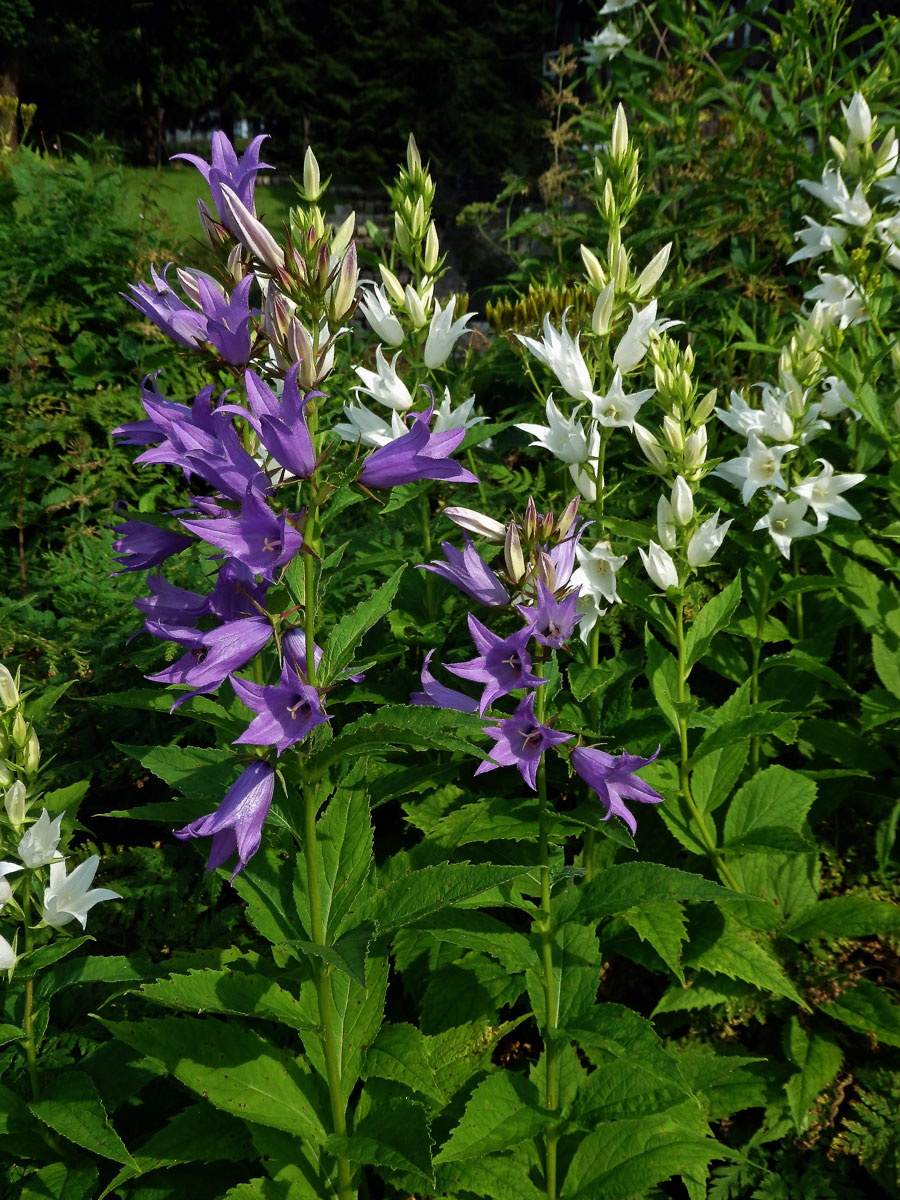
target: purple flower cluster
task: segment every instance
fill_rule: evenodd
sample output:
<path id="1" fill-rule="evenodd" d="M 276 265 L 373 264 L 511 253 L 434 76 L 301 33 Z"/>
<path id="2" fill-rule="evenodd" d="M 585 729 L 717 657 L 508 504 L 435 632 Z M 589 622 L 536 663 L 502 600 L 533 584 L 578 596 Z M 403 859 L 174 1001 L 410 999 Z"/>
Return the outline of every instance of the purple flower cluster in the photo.
<path id="1" fill-rule="evenodd" d="M 544 752 L 572 741 L 574 735 L 557 731 L 537 717 L 534 706 L 537 692 L 547 681 L 532 669 L 531 641 L 537 642 L 537 653 L 547 659 L 552 651 L 564 649 L 578 622 L 578 588 L 569 586 L 575 563 L 575 548 L 588 524 L 574 516 L 574 505 L 565 511 L 572 515 L 555 524 L 552 514 L 538 515 L 531 501 L 523 522 L 496 530 L 497 523 L 469 510 L 457 510 L 454 519 L 504 542 L 507 583 L 533 602 L 515 606 L 526 626 L 504 637 L 494 633 L 470 613 L 467 624 L 479 655 L 467 661 L 445 666 L 452 674 L 484 686 L 480 702 L 440 683 L 430 670 L 433 651 L 427 654 L 421 675 L 423 691 L 412 694 L 411 703 L 484 715 L 498 699 L 517 691 L 526 692 L 511 715 L 484 729 L 494 740 L 490 761 L 480 763 L 476 775 L 504 766 L 516 766 L 530 788 L 537 791 L 537 774 Z M 654 760 L 660 751 L 647 759 L 625 754 L 617 758 L 602 751 L 579 746 L 565 752 L 575 773 L 597 794 L 606 809 L 606 820 L 615 815 L 635 834 L 636 823 L 624 800 L 658 804 L 663 798 L 633 773 Z M 442 543 L 446 561 L 424 566 L 449 581 L 467 596 L 493 607 L 510 606 L 508 589 L 478 553 L 467 533 L 462 553 L 446 542 Z"/>
<path id="2" fill-rule="evenodd" d="M 120 443 L 140 447 L 136 464 L 177 468 L 190 488 L 189 502 L 165 521 L 126 519 L 114 527 L 119 572 L 148 571 L 149 595 L 136 602 L 147 632 L 180 648 L 177 658 L 150 679 L 186 689 L 172 705 L 216 690 L 227 680 L 253 717 L 235 743 L 279 756 L 329 719 L 314 670 L 307 670 L 305 633 L 284 614 L 267 610 L 267 595 L 297 555 L 317 552 L 306 540 L 308 505 L 317 507 L 330 490 L 321 468 L 340 442 L 328 438 L 321 391 L 306 390 L 332 370 L 334 340 L 345 331 L 339 320 L 352 308 L 357 277 L 356 252 L 351 244 L 333 271 L 342 288 L 341 312 L 334 312 L 336 326 L 307 330 L 299 316 L 310 273 L 296 246 L 287 256 L 255 216 L 254 193 L 262 137 L 255 138 L 240 159 L 222 132 L 213 135 L 211 163 L 192 155 L 178 155 L 197 167 L 209 186 L 213 210 L 200 201 L 201 222 L 214 245 L 231 248 L 220 279 L 193 269 L 151 268 L 151 282 L 134 284 L 125 298 L 180 347 L 204 354 L 235 379 L 235 389 L 217 397 L 212 386 L 203 388 L 189 405 L 169 400 L 150 376 L 142 386 L 143 419 L 120 425 L 114 432 Z M 478 481 L 450 457 L 465 435 L 463 427 L 432 433 L 433 401 L 427 411 L 409 413 L 410 431 L 371 452 L 356 466 L 356 480 L 364 489 L 384 489 L 424 479 L 461 483 Z M 178 831 L 179 838 L 213 836 L 208 870 L 237 853 L 239 872 L 258 847 L 262 825 L 274 795 L 274 767 L 260 756 L 237 779 L 217 811 Z M 158 572 L 170 559 L 191 547 L 202 551 L 214 580 L 207 595 L 174 585 Z M 329 271 L 328 234 L 308 252 Z M 278 647 L 278 682 L 270 682 L 275 673 L 272 647 Z M 253 680 L 236 674 L 255 663 Z M 344 683 L 361 679 L 345 671 Z"/>

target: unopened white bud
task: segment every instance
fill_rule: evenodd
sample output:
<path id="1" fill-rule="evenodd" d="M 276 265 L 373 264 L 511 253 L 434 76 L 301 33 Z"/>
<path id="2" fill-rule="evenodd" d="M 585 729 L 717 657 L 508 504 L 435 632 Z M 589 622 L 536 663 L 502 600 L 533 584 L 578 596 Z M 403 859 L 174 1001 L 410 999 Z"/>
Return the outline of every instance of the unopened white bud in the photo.
<path id="1" fill-rule="evenodd" d="M 459 506 L 448 506 L 443 511 L 443 515 L 462 528 L 470 531 L 490 541 L 501 544 L 505 542 L 507 525 L 475 510 Z"/>
<path id="2" fill-rule="evenodd" d="M 610 156 L 613 162 L 620 163 L 624 158 L 628 149 L 629 137 L 627 120 L 623 106 L 619 104 L 617 108 L 613 124 L 610 145 Z"/>
<path id="3" fill-rule="evenodd" d="M 707 431 L 704 424 L 694 431 L 685 439 L 683 455 L 685 468 L 691 470 L 700 466 L 706 461 L 707 453 Z"/>
<path id="4" fill-rule="evenodd" d="M 303 188 L 305 199 L 311 203 L 315 203 L 319 198 L 322 192 L 319 166 L 311 146 L 306 149 L 303 167 Z"/>
<path id="5" fill-rule="evenodd" d="M 402 254 L 407 256 L 410 254 L 412 247 L 409 231 L 403 218 L 399 212 L 394 214 L 394 239 L 399 247 Z"/>
<path id="6" fill-rule="evenodd" d="M 665 469 L 667 465 L 666 455 L 660 444 L 652 433 L 636 421 L 633 429 L 641 451 L 650 463 L 659 470 Z"/>
<path id="7" fill-rule="evenodd" d="M 26 788 L 22 782 L 18 780 L 7 789 L 4 798 L 4 804 L 8 819 L 15 828 L 22 825 L 25 815 Z"/>
<path id="8" fill-rule="evenodd" d="M 663 425 L 664 433 L 669 444 L 675 452 L 682 452 L 684 445 L 684 441 L 680 423 L 667 414 L 663 419 Z"/>
<path id="9" fill-rule="evenodd" d="M 399 305 L 405 304 L 405 297 L 404 290 L 397 277 L 388 267 L 379 262 L 379 269 L 385 289 L 393 300 Z"/>
<path id="10" fill-rule="evenodd" d="M 661 590 L 665 591 L 670 587 L 678 587 L 678 574 L 674 563 L 667 551 L 651 540 L 648 552 L 639 547 L 639 553 L 650 578 Z"/>
<path id="11" fill-rule="evenodd" d="M 414 135 L 410 133 L 407 146 L 407 167 L 409 174 L 413 174 L 421 170 L 422 165 L 421 158 Z"/>
<path id="12" fill-rule="evenodd" d="M 614 192 L 611 180 L 607 178 L 605 184 L 601 204 L 601 209 L 604 219 L 611 222 L 615 217 L 617 212 Z"/>
<path id="13" fill-rule="evenodd" d="M 504 557 L 508 576 L 514 584 L 519 584 L 525 575 L 525 563 L 517 528 L 514 522 L 510 522 L 506 529 L 504 548 Z"/>
<path id="14" fill-rule="evenodd" d="M 348 248 L 356 229 L 356 214 L 353 210 L 342 223 L 333 237 L 331 245 L 331 255 L 335 258 L 341 257 Z"/>
<path id="15" fill-rule="evenodd" d="M 675 519 L 671 504 L 665 496 L 660 496 L 657 506 L 657 529 L 660 545 L 667 550 L 674 549 L 677 544 L 677 531 Z"/>
<path id="16" fill-rule="evenodd" d="M 0 758 L 0 787 L 6 787 L 14 780 L 14 774 L 9 764 L 2 758 Z"/>
<path id="17" fill-rule="evenodd" d="M 865 143 L 870 140 L 873 130 L 873 119 L 866 101 L 860 92 L 856 92 L 848 106 L 841 102 L 842 111 L 847 124 L 850 135 L 854 142 Z"/>
<path id="18" fill-rule="evenodd" d="M 717 389 L 713 388 L 705 395 L 697 407 L 695 408 L 691 418 L 692 422 L 695 426 L 700 426 L 706 423 L 714 410 L 717 396 Z"/>
<path id="19" fill-rule="evenodd" d="M 692 520 L 694 509 L 693 495 L 690 488 L 684 477 L 680 475 L 675 479 L 671 494 L 671 506 L 673 515 L 678 524 L 685 526 Z"/>
<path id="20" fill-rule="evenodd" d="M 556 587 L 556 573 L 555 566 L 552 559 L 548 553 L 542 550 L 537 554 L 537 575 L 546 585 L 550 591 L 555 591 Z"/>
<path id="21" fill-rule="evenodd" d="M 581 244 L 580 251 L 581 255 L 589 281 L 598 290 L 604 287 L 607 281 L 606 274 L 594 252 L 590 250 L 587 246 Z"/>
<path id="22" fill-rule="evenodd" d="M 413 324 L 414 328 L 419 329 L 426 323 L 427 318 L 424 306 L 420 298 L 415 290 L 410 284 L 406 286 L 404 298 L 407 312 Z"/>
<path id="23" fill-rule="evenodd" d="M 833 135 L 829 135 L 829 144 L 839 163 L 843 164 L 847 158 L 847 149 L 845 145 Z"/>
<path id="24" fill-rule="evenodd" d="M 22 753 L 22 764 L 27 775 L 34 776 L 37 772 L 39 766 L 41 754 L 39 740 L 32 726 L 29 731 Z"/>
<path id="25" fill-rule="evenodd" d="M 423 254 L 423 261 L 426 271 L 430 273 L 436 269 L 439 258 L 439 243 L 437 231 L 433 220 L 430 224 L 426 235 Z"/>
<path id="26" fill-rule="evenodd" d="M 12 741 L 15 747 L 20 750 L 23 749 L 28 735 L 28 727 L 21 712 L 17 711 L 13 720 L 12 727 L 10 731 Z"/>
<path id="27" fill-rule="evenodd" d="M 608 333 L 612 317 L 615 297 L 614 283 L 610 281 L 599 294 L 592 314 L 591 323 L 592 331 L 598 336 L 603 336 Z"/>
<path id="28" fill-rule="evenodd" d="M 641 273 L 636 282 L 636 298 L 640 299 L 650 293 L 662 275 L 666 267 L 671 250 L 672 242 L 665 245 L 654 257 Z"/>
<path id="29" fill-rule="evenodd" d="M 613 278 L 615 285 L 616 291 L 620 293 L 624 291 L 627 284 L 629 269 L 629 257 L 627 249 L 620 244 L 614 260 Z"/>
<path id="30" fill-rule="evenodd" d="M 14 678 L 6 667 L 0 664 L 0 705 L 5 709 L 13 708 L 19 703 L 19 693 Z"/>

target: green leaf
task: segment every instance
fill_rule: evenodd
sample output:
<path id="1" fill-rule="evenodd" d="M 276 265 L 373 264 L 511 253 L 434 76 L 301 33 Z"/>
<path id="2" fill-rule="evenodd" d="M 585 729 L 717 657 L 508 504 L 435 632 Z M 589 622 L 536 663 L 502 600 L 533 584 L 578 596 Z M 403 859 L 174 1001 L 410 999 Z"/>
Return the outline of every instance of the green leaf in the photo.
<path id="1" fill-rule="evenodd" d="M 865 979 L 859 979 L 855 984 L 844 991 L 835 1000 L 818 1002 L 817 1007 L 824 1013 L 849 1027 L 886 1045 L 900 1046 L 900 1005 L 893 1003 L 884 989 Z"/>
<path id="2" fill-rule="evenodd" d="M 318 1028 L 318 1022 L 311 1024 L 301 1016 L 299 1001 L 275 982 L 257 971 L 243 971 L 236 963 L 234 968 L 223 970 L 207 969 L 172 975 L 167 979 L 144 985 L 141 990 L 143 995 L 153 1002 L 176 1010 L 195 1013 L 208 1012 L 223 1014 L 253 1016 L 273 1021 L 293 1029 L 303 1031 Z"/>
<path id="3" fill-rule="evenodd" d="M 676 1062 L 666 1051 L 651 1022 L 620 1004 L 599 1003 L 578 1015 L 560 1035 L 575 1041 L 590 1054 L 591 1050 L 598 1049 L 618 1059 L 637 1064 L 658 1079 L 687 1095 L 691 1094 Z"/>
<path id="4" fill-rule="evenodd" d="M 432 913 L 437 913 L 495 887 L 532 872 L 533 868 L 518 866 L 506 867 L 464 863 L 444 863 L 415 870 L 374 893 L 363 911 L 365 916 L 374 921 L 380 934 L 415 922 L 421 924 Z"/>
<path id="5" fill-rule="evenodd" d="M 575 660 L 568 666 L 569 687 L 575 699 L 580 703 L 592 694 L 604 692 L 620 680 L 629 678 L 637 674 L 642 664 L 639 648 L 635 647 L 604 661 L 594 669 L 586 662 Z"/>
<path id="6" fill-rule="evenodd" d="M 397 1082 L 436 1101 L 441 1107 L 445 1101 L 429 1060 L 428 1040 L 415 1026 L 405 1023 L 384 1024 L 365 1057 L 365 1074 Z"/>
<path id="7" fill-rule="evenodd" d="M 737 576 L 723 591 L 712 598 L 701 610 L 689 627 L 685 640 L 685 651 L 686 667 L 688 672 L 704 657 L 717 633 L 727 628 L 741 598 L 741 578 Z"/>
<path id="8" fill-rule="evenodd" d="M 816 850 L 816 844 L 814 840 L 784 826 L 764 825 L 750 830 L 742 836 L 727 841 L 721 848 L 724 853 L 734 855 L 751 852 L 802 853 Z"/>
<path id="9" fill-rule="evenodd" d="M 596 1068 L 588 1077 L 584 1086 L 579 1089 L 565 1115 L 567 1125 L 589 1132 L 603 1122 L 659 1113 L 683 1103 L 685 1099 L 684 1086 L 674 1086 L 661 1080 L 639 1062 L 606 1054 L 593 1049 L 591 1056 Z"/>
<path id="10" fill-rule="evenodd" d="M 522 1076 L 503 1071 L 489 1076 L 476 1087 L 467 1104 L 463 1116 L 435 1158 L 437 1164 L 477 1158 L 509 1149 L 537 1136 L 555 1119 L 542 1104 L 535 1085 Z"/>
<path id="11" fill-rule="evenodd" d="M 683 907 L 677 900 L 645 900 L 638 906 L 626 909 L 622 915 L 642 940 L 647 942 L 653 947 L 680 982 L 684 983 L 684 975 L 681 963 L 681 947 L 686 937 L 686 930 Z"/>
<path id="12" fill-rule="evenodd" d="M 352 1135 L 348 1137 L 330 1136 L 325 1146 L 329 1153 L 346 1157 L 353 1162 L 387 1167 L 397 1171 L 408 1172 L 425 1183 L 429 1190 L 434 1187 L 434 1173 L 430 1150 L 430 1128 L 424 1109 L 413 1101 L 397 1098 L 387 1103 L 381 1102 L 375 1105 L 357 1122 Z"/>
<path id="13" fill-rule="evenodd" d="M 796 1017 L 791 1017 L 786 1030 L 788 1057 L 799 1070 L 788 1081 L 785 1086 L 792 1117 L 798 1133 L 803 1133 L 810 1126 L 810 1108 L 822 1091 L 833 1081 L 843 1062 L 842 1052 L 832 1037 L 826 1033 L 815 1030 L 809 1033 L 801 1027 Z"/>
<path id="14" fill-rule="evenodd" d="M 51 816 L 64 812 L 68 812 L 72 818 L 91 783 L 91 779 L 85 779 L 45 793 L 41 798 L 41 804 Z"/>
<path id="15" fill-rule="evenodd" d="M 217 805 L 234 780 L 237 765 L 233 750 L 226 748 L 183 747 L 179 746 L 149 747 L 122 745 L 116 744 L 118 749 L 136 759 L 148 770 L 184 795 L 210 801 Z"/>
<path id="16" fill-rule="evenodd" d="M 453 909 L 427 917 L 422 926 L 437 940 L 464 948 L 481 951 L 496 958 L 507 971 L 512 972 L 541 967 L 537 950 L 524 934 L 512 931 L 502 922 L 484 912 Z"/>
<path id="17" fill-rule="evenodd" d="M 351 663 L 365 633 L 375 625 L 390 609 L 405 567 L 401 565 L 389 579 L 358 605 L 356 609 L 344 616 L 331 631 L 323 649 L 323 655 L 317 678 L 320 686 L 327 685 L 337 678 L 345 667 Z"/>
<path id="18" fill-rule="evenodd" d="M 27 717 L 34 724 L 39 726 L 46 718 L 56 704 L 76 681 L 73 678 L 62 683 L 44 687 L 38 696 L 29 696 L 27 704 Z"/>
<path id="19" fill-rule="evenodd" d="M 428 1037 L 426 1042 L 429 1061 L 446 1103 L 460 1088 L 478 1073 L 490 1069 L 492 1053 L 501 1039 L 507 1036 L 527 1019 L 526 1014 L 494 1025 L 482 1019 L 452 1027 Z"/>
<path id="20" fill-rule="evenodd" d="M 878 633 L 872 634 L 872 658 L 874 667 L 879 679 L 886 690 L 895 697 L 900 698 L 900 662 L 897 651 L 897 637 L 892 631 L 888 639 Z"/>
<path id="21" fill-rule="evenodd" d="M 675 732 L 679 731 L 677 690 L 678 670 L 677 659 L 654 638 L 648 625 L 645 629 L 646 665 L 646 676 L 657 705 L 665 718 Z M 689 698 L 685 687 L 686 700 Z"/>
<path id="22" fill-rule="evenodd" d="M 593 1005 L 602 975 L 602 966 L 597 939 L 593 928 L 566 921 L 557 930 L 551 946 L 552 964 L 552 987 L 556 1000 L 558 1025 L 563 1026 Z M 543 972 L 533 968 L 526 973 L 530 1001 L 539 1026 L 544 1027 L 547 1020 L 545 982 Z M 536 942 L 540 937 L 536 928 L 533 936 Z"/>
<path id="23" fill-rule="evenodd" d="M 290 942 L 296 935 L 297 931 L 291 884 L 292 864 L 281 858 L 271 847 L 264 847 L 254 856 L 252 872 L 240 872 L 233 881 L 233 886 L 247 905 L 246 914 L 254 928 L 272 943 Z"/>
<path id="24" fill-rule="evenodd" d="M 651 1187 L 668 1179 L 706 1166 L 713 1159 L 735 1157 L 734 1152 L 710 1138 L 701 1137 L 692 1131 L 680 1129 L 670 1116 L 664 1114 L 654 1118 L 641 1118 L 616 1121 L 602 1126 L 582 1139 L 576 1149 L 566 1175 L 561 1193 L 562 1200 L 629 1200 L 635 1196 L 645 1194 Z"/>
<path id="25" fill-rule="evenodd" d="M 317 824 L 317 839 L 321 854 L 320 889 L 322 915 L 328 944 L 333 944 L 347 925 L 357 918 L 350 918 L 351 910 L 360 908 L 365 900 L 364 886 L 373 862 L 373 844 L 369 805 L 365 792 L 338 788 Z M 297 880 L 295 886 L 299 912 L 306 928 L 310 929 L 307 881 L 304 871 Z"/>
<path id="26" fill-rule="evenodd" d="M 880 900 L 863 893 L 858 893 L 821 900 L 795 914 L 780 930 L 781 934 L 798 942 L 818 937 L 829 938 L 858 937 L 893 934 L 900 928 L 900 905 L 892 901 Z"/>
<path id="27" fill-rule="evenodd" d="M 745 1002 L 750 998 L 759 996 L 758 991 L 748 984 L 721 976 L 714 976 L 703 972 L 699 972 L 683 986 L 670 985 L 653 1010 L 652 1016 L 662 1013 L 682 1011 L 691 1011 L 736 1001 Z"/>
<path id="28" fill-rule="evenodd" d="M 569 915 L 584 919 L 599 920 L 619 914 L 653 901 L 698 901 L 734 902 L 737 897 L 735 893 L 698 875 L 655 863 L 637 861 L 613 865 L 576 888 L 576 903 Z"/>
<path id="29" fill-rule="evenodd" d="M 316 1081 L 296 1064 L 293 1058 L 262 1037 L 232 1022 L 224 1023 L 208 1019 L 171 1017 L 130 1022 L 103 1022 L 116 1037 L 162 1063 L 182 1084 L 210 1101 L 216 1107 L 251 1122 L 257 1122 L 320 1143 L 327 1136 L 320 1114 L 328 1110 Z"/>
<path id="30" fill-rule="evenodd" d="M 786 997 L 807 1008 L 805 1003 L 775 957 L 746 929 L 716 910 L 704 909 L 692 923 L 690 943 L 684 958 L 685 965 L 747 982 L 762 990 Z"/>
<path id="31" fill-rule="evenodd" d="M 709 733 L 707 733 L 692 754 L 691 765 L 697 764 L 707 755 L 713 751 L 736 742 L 742 742 L 753 736 L 763 736 L 775 733 L 799 714 L 793 712 L 773 711 L 769 702 L 752 707 L 746 715 L 715 724 Z"/>
<path id="32" fill-rule="evenodd" d="M 293 941 L 286 944 L 298 948 L 308 955 L 321 960 L 345 974 L 361 986 L 365 987 L 365 969 L 369 945 L 374 935 L 374 925 L 367 921 L 357 926 L 341 938 L 332 946 L 323 946 L 307 941 Z"/>
<path id="33" fill-rule="evenodd" d="M 725 843 L 748 836 L 752 831 L 767 827 L 777 826 L 798 832 L 804 832 L 807 814 L 816 796 L 816 784 L 804 776 L 781 766 L 771 766 L 759 772 L 738 791 L 729 805 L 724 824 Z"/>
<path id="34" fill-rule="evenodd" d="M 441 1195 L 455 1196 L 470 1194 L 490 1200 L 546 1200 L 546 1192 L 535 1185 L 529 1177 L 527 1167 L 520 1161 L 505 1155 L 494 1155 L 478 1161 L 468 1161 L 439 1166 L 437 1172 L 437 1185 Z"/>
<path id="35" fill-rule="evenodd" d="M 78 1071 L 68 1070 L 49 1079 L 40 1099 L 29 1104 L 32 1113 L 55 1132 L 82 1148 L 90 1152 L 137 1169 L 137 1165 L 122 1141 L 111 1127 L 98 1090 L 90 1077 Z"/>
<path id="36" fill-rule="evenodd" d="M 91 1163 L 82 1161 L 77 1163 L 67 1163 L 59 1162 L 46 1165 L 25 1180 L 18 1200 L 90 1200 L 94 1197 L 98 1176 L 97 1168 Z"/>

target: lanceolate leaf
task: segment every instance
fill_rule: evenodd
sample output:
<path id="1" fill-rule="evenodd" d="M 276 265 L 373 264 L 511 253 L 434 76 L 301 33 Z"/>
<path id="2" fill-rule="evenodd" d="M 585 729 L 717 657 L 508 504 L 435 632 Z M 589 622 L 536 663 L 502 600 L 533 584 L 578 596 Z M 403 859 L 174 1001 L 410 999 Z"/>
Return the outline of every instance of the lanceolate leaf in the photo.
<path id="1" fill-rule="evenodd" d="M 69 1163 L 57 1162 L 41 1167 L 35 1174 L 28 1177 L 18 1194 L 19 1200 L 91 1200 L 95 1193 L 98 1175 L 97 1168 L 91 1163 L 83 1160 L 77 1163 Z"/>
<path id="2" fill-rule="evenodd" d="M 675 900 L 649 900 L 624 911 L 622 915 L 643 941 L 647 941 L 656 951 L 680 982 L 684 983 L 684 975 L 680 961 L 682 944 L 687 936 L 682 904 Z"/>
<path id="3" fill-rule="evenodd" d="M 541 1103 L 537 1089 L 525 1077 L 507 1072 L 499 1072 L 489 1076 L 477 1086 L 468 1103 L 462 1118 L 435 1159 L 436 1164 L 479 1158 L 485 1155 L 509 1149 L 539 1135 L 554 1118 Z"/>
<path id="4" fill-rule="evenodd" d="M 161 747 L 119 746 L 118 748 L 137 760 L 148 770 L 181 793 L 192 798 L 207 800 L 217 805 L 238 773 L 234 753 L 230 748 L 166 746 Z"/>
<path id="5" fill-rule="evenodd" d="M 56 1133 L 91 1153 L 136 1168 L 136 1164 L 122 1141 L 111 1127 L 99 1093 L 92 1079 L 81 1072 L 69 1070 L 52 1078 L 39 1099 L 31 1102 L 29 1106 L 33 1114 Z"/>
<path id="6" fill-rule="evenodd" d="M 395 1081 L 443 1105 L 443 1095 L 438 1085 L 429 1060 L 429 1041 L 415 1026 L 404 1023 L 390 1023 L 384 1025 L 366 1055 L 365 1064 L 365 1074 Z"/>
<path id="7" fill-rule="evenodd" d="M 737 839 L 763 827 L 778 826 L 799 832 L 803 830 L 807 813 L 816 796 L 816 786 L 814 782 L 782 766 L 771 766 L 758 773 L 739 790 L 729 805 L 724 826 L 725 841 Z"/>
<path id="8" fill-rule="evenodd" d="M 423 1181 L 430 1191 L 434 1185 L 434 1172 L 431 1159 L 429 1125 L 424 1109 L 411 1100 L 397 1098 L 385 1103 L 381 1101 L 375 1104 L 357 1124 L 352 1135 L 348 1137 L 331 1136 L 325 1145 L 329 1153 L 342 1155 L 354 1162 L 387 1167 L 398 1171 L 411 1173 Z"/>
<path id="9" fill-rule="evenodd" d="M 598 1049 L 629 1062 L 636 1063 L 664 1083 L 678 1089 L 685 1095 L 691 1095 L 691 1090 L 684 1080 L 676 1062 L 666 1051 L 651 1022 L 624 1006 L 617 1004 L 604 1003 L 595 1005 L 572 1020 L 561 1035 L 573 1040 L 589 1054 L 592 1049 Z"/>
<path id="10" fill-rule="evenodd" d="M 374 893 L 363 913 L 376 923 L 380 934 L 415 922 L 421 923 L 430 915 L 467 900 L 498 885 L 530 872 L 532 868 L 511 866 L 507 867 L 461 863 L 454 864 L 446 863 L 415 870 Z"/>
<path id="11" fill-rule="evenodd" d="M 352 660 L 364 634 L 371 628 L 389 611 L 405 567 L 400 567 L 385 583 L 358 605 L 356 609 L 342 618 L 330 633 L 325 644 L 318 680 L 319 684 L 326 685 L 334 680 Z"/>
<path id="12" fill-rule="evenodd" d="M 211 1019 L 170 1017 L 132 1022 L 104 1022 L 118 1038 L 159 1060 L 179 1081 L 217 1107 L 237 1116 L 319 1142 L 327 1137 L 321 1114 L 327 1111 L 327 1103 L 314 1078 L 303 1071 L 278 1047 L 233 1021 L 226 1023 Z"/>
<path id="13" fill-rule="evenodd" d="M 481 1159 L 438 1166 L 437 1175 L 438 1186 L 442 1195 L 470 1194 L 490 1200 L 546 1200 L 546 1192 L 533 1183 L 524 1164 L 508 1155 L 494 1155 Z"/>
<path id="14" fill-rule="evenodd" d="M 694 619 L 688 630 L 685 642 L 685 651 L 686 665 L 688 672 L 702 658 L 709 648 L 715 635 L 728 627 L 732 616 L 741 598 L 741 581 L 738 575 L 724 590 L 713 597 Z"/>
<path id="15" fill-rule="evenodd" d="M 798 1069 L 785 1086 L 792 1117 L 798 1133 L 802 1133 L 808 1128 L 810 1121 L 810 1108 L 818 1096 L 832 1081 L 841 1067 L 843 1056 L 839 1046 L 827 1032 L 814 1030 L 809 1034 L 799 1023 L 796 1017 L 791 1017 L 786 1032 L 787 1048 L 790 1059 Z"/>
<path id="16" fill-rule="evenodd" d="M 166 1007 L 193 1013 L 206 1012 L 252 1016 L 277 1022 L 295 1030 L 308 1030 L 318 1027 L 302 1019 L 300 1002 L 274 981 L 259 973 L 234 968 L 222 970 L 196 970 L 143 986 L 142 992 L 149 999 Z"/>
<path id="17" fill-rule="evenodd" d="M 803 1006 L 807 1007 L 781 965 L 771 952 L 747 930 L 718 912 L 706 910 L 703 922 L 692 923 L 691 941 L 684 957 L 686 965 L 750 983 L 762 990 L 786 997 Z"/>
<path id="18" fill-rule="evenodd" d="M 900 1047 L 900 1004 L 893 1003 L 884 989 L 865 979 L 861 979 L 832 1000 L 819 1002 L 817 1006 L 822 1012 L 864 1035 L 873 1037 L 883 1044 Z"/>
<path id="19" fill-rule="evenodd" d="M 900 929 L 900 907 L 895 902 L 880 900 L 864 894 L 854 894 L 819 901 L 795 914 L 781 929 L 781 934 L 798 942 L 817 937 L 827 938 L 856 937 L 891 934 Z"/>
<path id="20" fill-rule="evenodd" d="M 652 901 L 708 901 L 731 902 L 735 900 L 735 893 L 701 876 L 656 863 L 639 861 L 617 864 L 597 874 L 591 881 L 581 884 L 576 891 L 577 904 L 570 915 L 585 919 L 600 920 Z"/>

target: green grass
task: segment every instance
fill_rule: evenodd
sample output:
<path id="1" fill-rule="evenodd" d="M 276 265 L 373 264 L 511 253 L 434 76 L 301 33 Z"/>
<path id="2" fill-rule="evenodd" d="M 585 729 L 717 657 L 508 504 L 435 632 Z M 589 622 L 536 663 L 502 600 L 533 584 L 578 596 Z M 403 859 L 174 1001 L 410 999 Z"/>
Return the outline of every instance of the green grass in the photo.
<path id="1" fill-rule="evenodd" d="M 163 227 L 169 232 L 174 248 L 188 248 L 195 237 L 201 236 L 197 207 L 197 198 L 202 196 L 211 208 L 208 189 L 199 173 L 193 167 L 172 165 L 157 169 L 125 167 L 123 171 L 127 189 L 127 206 L 133 213 L 136 224 L 152 215 L 162 221 Z M 276 232 L 288 218 L 289 208 L 297 199 L 293 184 L 256 187 L 256 203 L 258 216 Z"/>

